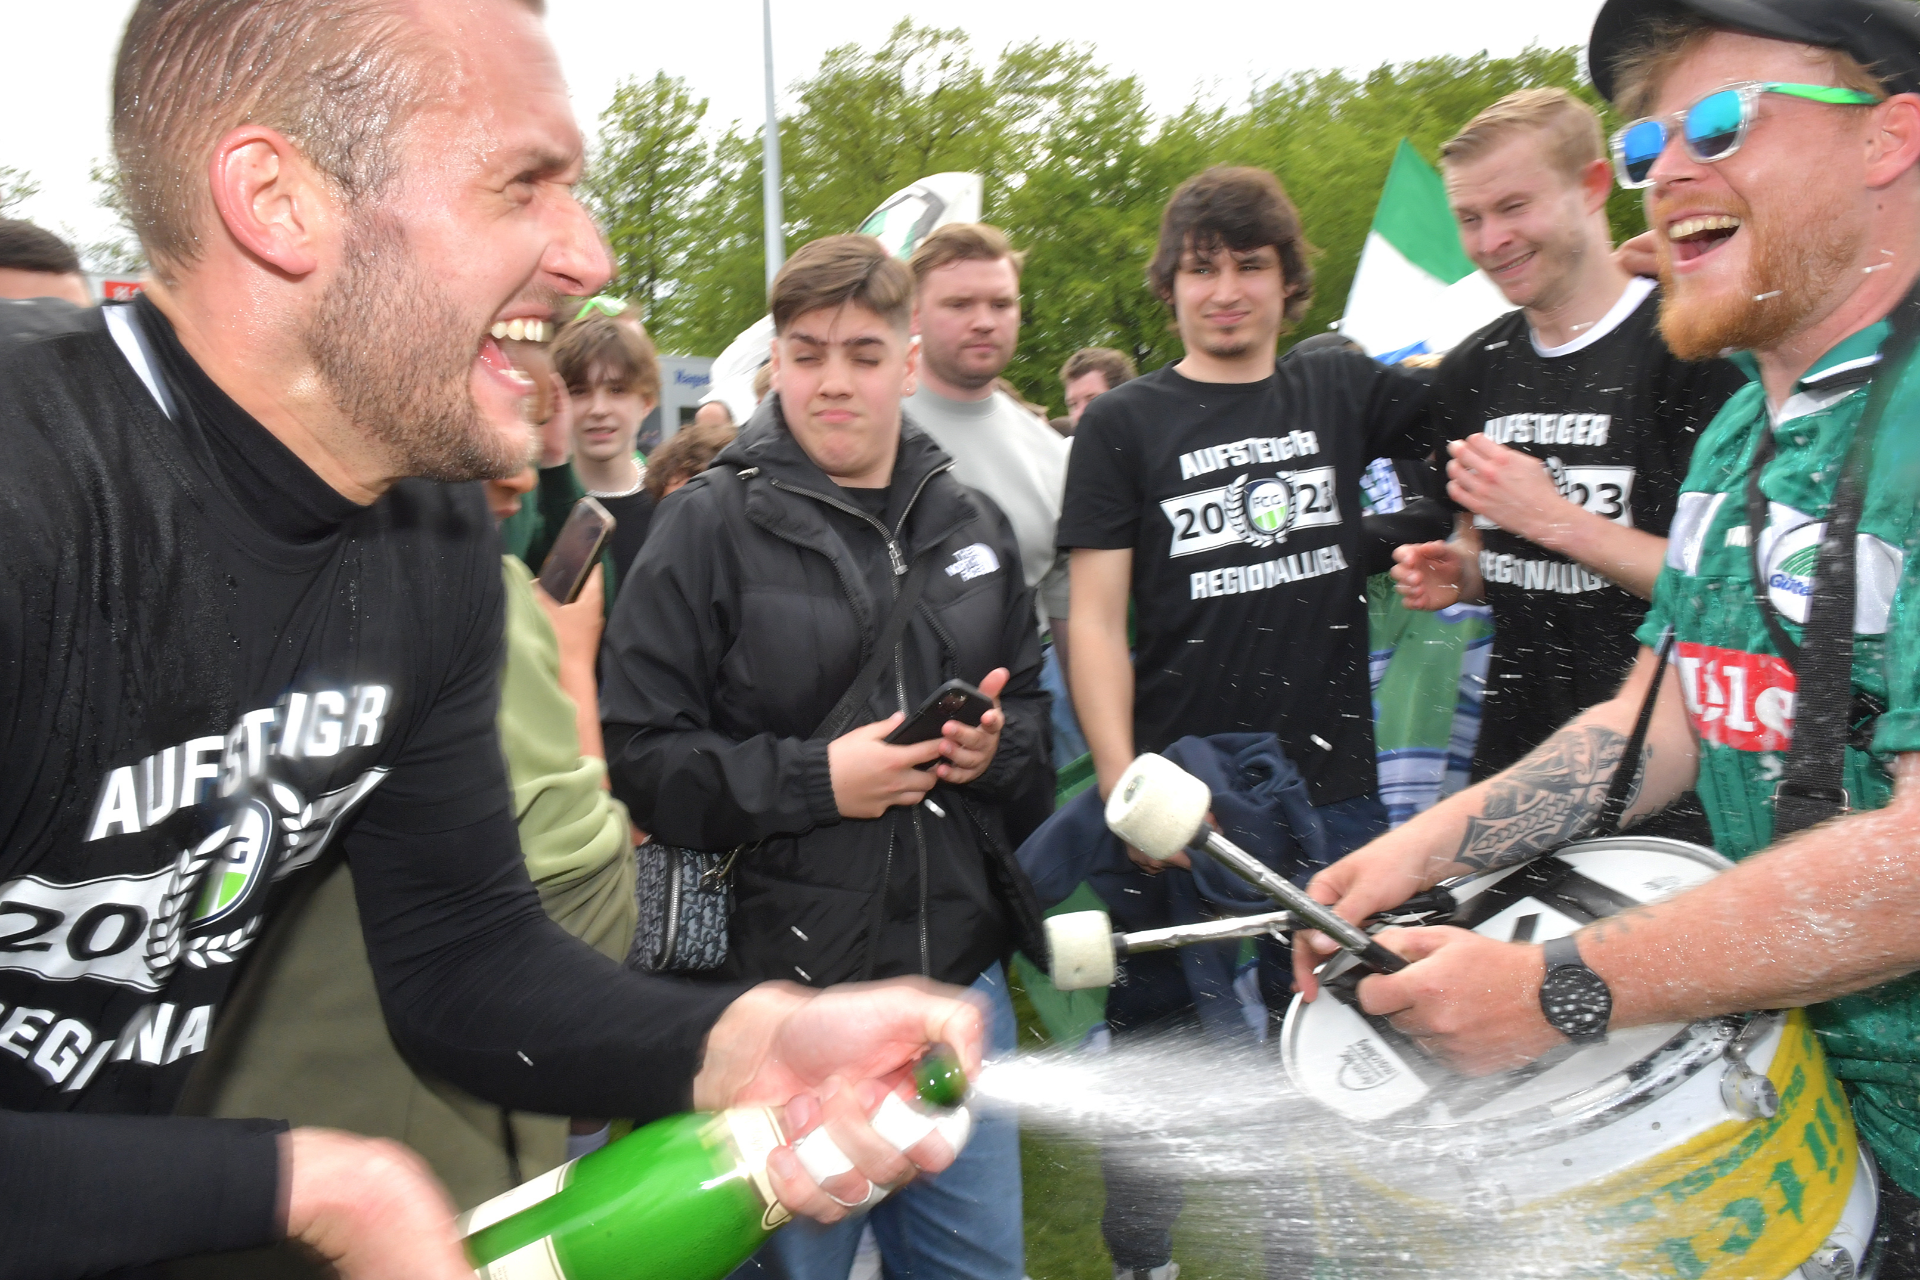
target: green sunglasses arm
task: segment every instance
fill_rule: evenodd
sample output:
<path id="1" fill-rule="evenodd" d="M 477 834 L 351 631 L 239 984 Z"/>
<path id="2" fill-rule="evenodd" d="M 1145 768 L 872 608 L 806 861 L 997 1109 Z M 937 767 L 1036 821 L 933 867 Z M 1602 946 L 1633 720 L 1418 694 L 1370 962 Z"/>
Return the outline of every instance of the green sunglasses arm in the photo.
<path id="1" fill-rule="evenodd" d="M 1780 82 L 1763 84 L 1759 87 L 1764 92 L 1780 94 L 1835 105 L 1873 105 L 1882 100 L 1867 92 L 1839 87 Z"/>
<path id="2" fill-rule="evenodd" d="M 617 318 L 625 312 L 629 304 L 626 300 L 603 294 L 587 299 L 581 306 L 576 314 L 576 318 L 590 311 L 596 310 L 609 318 Z"/>

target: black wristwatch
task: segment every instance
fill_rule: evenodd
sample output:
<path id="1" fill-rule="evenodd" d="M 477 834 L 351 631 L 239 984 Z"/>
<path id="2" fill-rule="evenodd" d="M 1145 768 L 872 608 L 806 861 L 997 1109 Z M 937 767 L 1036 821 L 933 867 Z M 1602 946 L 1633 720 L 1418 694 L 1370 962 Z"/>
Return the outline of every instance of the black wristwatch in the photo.
<path id="1" fill-rule="evenodd" d="M 1575 1044 L 1597 1043 L 1605 1038 L 1612 1009 L 1611 993 L 1604 980 L 1581 960 L 1573 935 L 1544 943 L 1545 974 L 1539 997 L 1542 1011 L 1548 1023 Z"/>

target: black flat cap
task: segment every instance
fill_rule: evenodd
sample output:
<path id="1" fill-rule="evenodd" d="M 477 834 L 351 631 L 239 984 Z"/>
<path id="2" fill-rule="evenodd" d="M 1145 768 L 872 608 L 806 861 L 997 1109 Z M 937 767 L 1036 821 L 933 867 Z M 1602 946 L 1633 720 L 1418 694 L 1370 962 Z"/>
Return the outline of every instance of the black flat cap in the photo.
<path id="1" fill-rule="evenodd" d="M 1891 93 L 1920 92 L 1920 7 L 1911 0 L 1607 0 L 1595 21 L 1587 52 L 1589 71 L 1594 84 L 1610 102 L 1615 98 L 1614 64 L 1645 23 L 1656 19 L 1695 17 L 1728 29 L 1787 41 L 1842 50 L 1873 71 Z"/>

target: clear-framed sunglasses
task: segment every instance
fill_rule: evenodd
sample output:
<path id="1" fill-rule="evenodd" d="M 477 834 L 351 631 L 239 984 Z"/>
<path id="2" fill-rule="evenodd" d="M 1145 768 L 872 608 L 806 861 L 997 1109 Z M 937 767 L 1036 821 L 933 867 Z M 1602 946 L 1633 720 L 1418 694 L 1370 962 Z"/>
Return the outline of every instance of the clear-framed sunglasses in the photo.
<path id="1" fill-rule="evenodd" d="M 1670 141 L 1672 127 L 1678 123 L 1687 154 L 1697 162 L 1708 163 L 1724 160 L 1739 150 L 1754 122 L 1761 94 L 1773 93 L 1834 105 L 1873 105 L 1881 99 L 1863 91 L 1823 85 L 1750 81 L 1730 85 L 1704 96 L 1684 110 L 1665 117 L 1646 117 L 1626 124 L 1612 134 L 1612 152 L 1621 186 L 1637 190 L 1651 185 L 1650 172 Z"/>

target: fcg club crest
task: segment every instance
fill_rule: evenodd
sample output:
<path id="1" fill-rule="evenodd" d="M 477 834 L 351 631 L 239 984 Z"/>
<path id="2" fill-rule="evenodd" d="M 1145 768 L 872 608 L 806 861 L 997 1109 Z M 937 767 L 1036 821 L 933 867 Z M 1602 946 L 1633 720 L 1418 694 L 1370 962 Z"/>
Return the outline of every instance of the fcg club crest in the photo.
<path id="1" fill-rule="evenodd" d="M 1284 541 L 1297 516 L 1295 486 L 1284 475 L 1259 478 L 1243 475 L 1229 487 L 1225 505 L 1228 524 L 1242 540 L 1257 547 L 1265 547 Z"/>
<path id="2" fill-rule="evenodd" d="M 196 930 L 232 915 L 247 901 L 255 887 L 270 878 L 276 834 L 274 816 L 264 801 L 256 798 L 245 803 L 234 815 L 223 842 L 216 849 L 190 922 Z"/>

